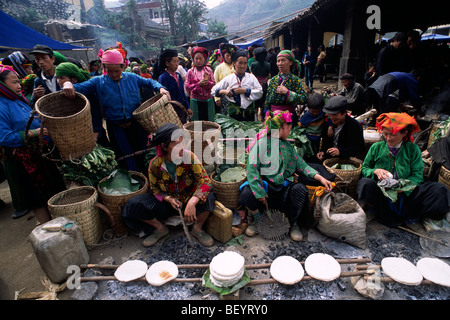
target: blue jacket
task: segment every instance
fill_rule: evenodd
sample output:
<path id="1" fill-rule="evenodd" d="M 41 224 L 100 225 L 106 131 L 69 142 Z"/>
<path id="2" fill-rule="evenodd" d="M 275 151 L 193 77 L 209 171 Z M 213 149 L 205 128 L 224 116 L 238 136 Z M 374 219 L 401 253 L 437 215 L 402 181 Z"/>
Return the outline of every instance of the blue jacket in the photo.
<path id="1" fill-rule="evenodd" d="M 182 79 L 180 74 L 178 72 L 176 73 L 178 77 L 178 85 L 177 83 L 173 77 L 166 71 L 160 75 L 158 79 L 159 83 L 160 83 L 165 86 L 170 93 L 171 97 L 171 99 L 177 101 L 183 105 L 188 109 L 190 108 L 187 97 L 186 96 L 184 87 L 184 83 Z"/>
<path id="2" fill-rule="evenodd" d="M 314 68 L 316 63 L 317 57 L 313 52 L 309 53 L 307 50 L 304 54 L 301 62 L 306 61 L 304 60 L 311 62 L 305 66 L 309 68 Z"/>
<path id="3" fill-rule="evenodd" d="M 139 88 L 148 87 L 156 91 L 160 91 L 160 88 L 164 88 L 161 84 L 154 80 L 145 78 L 133 73 L 123 72 L 120 81 L 113 81 L 109 76 L 105 75 L 94 77 L 87 81 L 74 85 L 75 90 L 85 95 L 96 93 L 101 105 L 104 115 L 108 121 L 119 121 L 132 118 L 132 112 L 138 108 L 141 104 Z"/>
<path id="4" fill-rule="evenodd" d="M 31 107 L 21 100 L 11 100 L 0 95 L 0 146 L 5 147 L 21 147 L 23 143 L 24 132 L 32 110 Z M 30 130 L 39 128 L 41 121 L 36 115 L 30 127 Z"/>

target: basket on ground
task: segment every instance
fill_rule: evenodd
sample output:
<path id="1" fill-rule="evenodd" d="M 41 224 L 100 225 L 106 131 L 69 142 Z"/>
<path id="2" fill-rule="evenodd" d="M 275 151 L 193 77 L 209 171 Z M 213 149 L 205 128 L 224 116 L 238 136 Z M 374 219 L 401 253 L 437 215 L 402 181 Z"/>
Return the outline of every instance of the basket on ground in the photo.
<path id="1" fill-rule="evenodd" d="M 172 104 L 176 105 L 176 107 L 184 109 L 186 111 L 183 105 L 182 105 L 176 101 L 169 101 L 168 97 L 162 94 L 158 94 L 141 104 L 132 114 L 132 115 L 145 130 L 149 133 L 155 133 L 159 127 L 167 123 L 173 123 L 182 129 L 182 124 L 180 119 L 175 110 Z"/>
<path id="2" fill-rule="evenodd" d="M 48 208 L 52 218 L 65 217 L 76 222 L 80 229 L 86 246 L 90 246 L 96 244 L 101 239 L 103 232 L 100 216 L 99 209 L 96 205 L 98 198 L 97 190 L 93 187 L 89 186 L 82 186 L 63 191 L 55 195 L 48 200 Z"/>
<path id="3" fill-rule="evenodd" d="M 188 132 L 191 140 L 191 144 L 190 147 L 192 152 L 201 160 L 203 164 L 211 164 L 215 161 L 216 151 L 221 133 L 221 126 L 216 123 L 208 121 L 193 121 L 187 123 L 183 125 L 183 129 Z"/>
<path id="4" fill-rule="evenodd" d="M 65 96 L 63 92 L 57 92 L 45 95 L 36 101 L 35 108 L 42 121 L 42 126 L 47 128 L 50 137 L 61 155 L 62 160 L 68 160 L 75 159 L 90 153 L 95 148 L 95 142 L 93 133 L 92 118 L 88 99 L 83 95 L 76 92 L 74 99 L 70 99 Z"/>
<path id="5" fill-rule="evenodd" d="M 211 175 L 212 186 L 212 190 L 214 193 L 216 200 L 223 204 L 226 208 L 233 209 L 237 209 L 239 206 L 240 186 L 246 181 L 246 177 L 239 181 L 235 182 L 228 183 L 216 181 L 214 177 L 217 173 L 214 171 Z"/>
<path id="6" fill-rule="evenodd" d="M 337 175 L 335 180 L 336 186 L 349 195 L 354 198 L 356 198 L 356 187 L 358 182 L 359 182 L 362 170 L 362 164 L 359 160 L 335 158 L 331 158 L 324 161 L 323 164 L 328 171 Z M 335 168 L 331 168 L 336 164 L 340 164 L 338 165 L 347 164 L 353 165 L 356 168 L 351 170 L 346 170 Z"/>
<path id="7" fill-rule="evenodd" d="M 131 177 L 136 180 L 140 182 L 140 188 L 136 191 L 128 194 L 122 195 L 110 195 L 105 193 L 100 190 L 100 187 L 98 187 L 98 191 L 101 203 L 106 206 L 109 212 L 107 212 L 109 222 L 113 230 L 114 235 L 117 236 L 125 235 L 128 231 L 128 229 L 121 219 L 122 211 L 127 201 L 131 198 L 135 196 L 143 194 L 147 192 L 149 188 L 149 184 L 148 180 L 145 175 L 139 172 L 134 171 L 130 171 Z M 100 184 L 108 178 L 107 176 L 98 183 Z"/>
<path id="8" fill-rule="evenodd" d="M 450 189 L 450 170 L 445 167 L 442 165 L 439 172 L 438 178 L 438 182 L 443 184 L 447 186 L 448 189 Z"/>

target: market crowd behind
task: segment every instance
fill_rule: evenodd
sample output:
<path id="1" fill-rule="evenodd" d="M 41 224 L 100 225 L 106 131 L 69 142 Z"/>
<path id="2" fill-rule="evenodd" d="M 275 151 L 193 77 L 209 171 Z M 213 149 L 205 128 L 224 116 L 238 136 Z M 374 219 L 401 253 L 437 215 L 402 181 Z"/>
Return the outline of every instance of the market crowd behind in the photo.
<path id="1" fill-rule="evenodd" d="M 164 125 L 150 136 L 131 115 L 144 102 L 159 94 L 183 106 L 175 108 L 181 124 L 191 121 L 214 121 L 219 116 L 226 116 L 239 122 L 260 122 L 260 129 L 245 151 L 249 158 L 246 170 L 247 182 L 242 185 L 239 199 L 241 223 L 233 228 L 233 235 L 253 236 L 258 232 L 255 224 L 269 203 L 284 212 L 289 220 L 291 239 L 302 241 L 299 225 L 308 201 L 307 184 L 319 185 L 331 192 L 335 176 L 325 169 L 323 162 L 331 158 L 357 158 L 363 166 L 361 182 L 358 186 L 356 197 L 366 212 L 373 212 L 383 224 L 398 225 L 409 219 L 442 219 L 450 209 L 449 189 L 437 182 L 424 182 L 421 152 L 411 136 L 420 130 L 417 122 L 404 107 L 407 103 L 423 114 L 421 107 L 439 92 L 449 91 L 449 46 L 429 41 L 421 42 L 418 34 L 413 30 L 407 34 L 399 32 L 387 43 L 380 44 L 373 54 L 362 83 L 356 81 L 354 75 L 348 73 L 341 75 L 342 90 L 324 93 L 314 89 L 314 81 L 326 82 L 326 62 L 339 57 L 339 47 L 329 48 L 308 46 L 306 52 L 300 52 L 299 45 L 291 49 L 271 48 L 255 45 L 245 50 L 224 42 L 214 50 L 193 46 L 185 50 L 165 49 L 156 57 L 129 57 L 126 49 L 120 43 L 99 51 L 98 59 L 89 62 L 88 67 L 44 45 L 36 45 L 28 56 L 20 51 L 11 53 L 0 63 L 0 127 L 3 164 L 10 188 L 14 210 L 13 218 L 19 218 L 32 210 L 41 224 L 51 219 L 46 203 L 50 197 L 66 188 L 57 164 L 44 160 L 39 153 L 39 136 L 43 134 L 46 148 L 52 150 L 52 140 L 38 117 L 29 118 L 37 100 L 47 94 L 62 91 L 69 100 L 79 91 L 90 101 L 94 139 L 98 144 L 113 150 L 121 168 L 141 172 L 149 178 L 150 191 L 129 201 L 123 211 L 123 219 L 129 228 L 136 232 L 143 231 L 148 235 L 142 244 L 152 246 L 169 232 L 164 220 L 182 208 L 186 222 L 193 223 L 192 234 L 205 246 L 211 246 L 214 240 L 202 227 L 214 208 L 215 196 L 211 186 L 211 179 L 195 153 L 178 146 L 182 139 L 172 139 L 172 135 L 178 127 L 173 124 Z M 376 126 L 384 139 L 366 150 L 362 125 L 354 118 L 373 108 L 377 109 Z M 290 133 L 301 127 L 311 144 L 313 153 L 303 158 L 287 139 Z M 400 191 L 397 199 L 391 199 L 381 191 L 393 184 Z M 258 154 L 276 154 L 270 164 L 264 163 Z M 156 152 L 149 160 L 144 151 L 153 146 Z M 187 161 L 179 163 L 177 157 Z"/>

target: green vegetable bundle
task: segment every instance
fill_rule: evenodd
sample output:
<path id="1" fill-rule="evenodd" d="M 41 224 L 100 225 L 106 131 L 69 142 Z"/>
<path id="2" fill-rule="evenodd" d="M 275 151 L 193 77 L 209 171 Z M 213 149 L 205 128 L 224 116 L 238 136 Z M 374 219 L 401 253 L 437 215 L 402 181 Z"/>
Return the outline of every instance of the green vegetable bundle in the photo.
<path id="1" fill-rule="evenodd" d="M 99 181 L 109 175 L 119 165 L 115 159 L 115 153 L 110 149 L 97 145 L 92 152 L 74 161 L 64 161 L 61 168 L 64 173 L 63 177 L 67 180 L 78 182 L 84 185 L 96 187 Z"/>

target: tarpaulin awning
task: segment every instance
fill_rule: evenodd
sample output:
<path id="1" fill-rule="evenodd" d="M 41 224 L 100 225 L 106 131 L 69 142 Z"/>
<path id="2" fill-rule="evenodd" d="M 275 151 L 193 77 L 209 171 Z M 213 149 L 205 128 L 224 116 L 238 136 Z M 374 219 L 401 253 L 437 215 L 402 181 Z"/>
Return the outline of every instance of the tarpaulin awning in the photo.
<path id="1" fill-rule="evenodd" d="M 234 43 L 234 45 L 241 49 L 246 49 L 251 46 L 255 44 L 262 45 L 263 41 L 263 38 L 258 38 L 260 39 L 255 39 L 247 41 L 248 42 L 238 43 Z"/>
<path id="2" fill-rule="evenodd" d="M 450 40 L 450 36 L 446 35 L 436 34 L 429 34 L 427 35 L 422 35 L 421 40 L 432 40 L 443 41 Z"/>
<path id="3" fill-rule="evenodd" d="M 48 45 L 47 46 L 54 50 L 85 50 L 90 47 L 82 47 L 73 45 L 55 40 L 33 29 L 28 27 L 0 10 L 0 52 L 8 50 L 31 51 L 36 44 Z"/>

